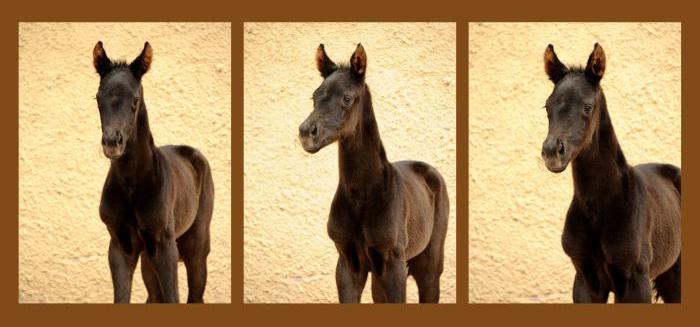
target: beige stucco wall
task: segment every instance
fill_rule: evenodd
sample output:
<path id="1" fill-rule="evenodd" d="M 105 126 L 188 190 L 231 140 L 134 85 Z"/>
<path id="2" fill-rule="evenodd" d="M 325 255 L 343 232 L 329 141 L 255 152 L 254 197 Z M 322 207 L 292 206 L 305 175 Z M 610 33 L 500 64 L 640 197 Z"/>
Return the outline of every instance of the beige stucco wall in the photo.
<path id="1" fill-rule="evenodd" d="M 560 243 L 565 215 L 573 193 L 570 168 L 558 175 L 548 172 L 540 158 L 541 146 L 547 132 L 547 119 L 543 104 L 554 87 L 543 71 L 543 53 L 549 43 L 553 44 L 558 57 L 566 64 L 585 64 L 595 42 L 600 42 L 606 53 L 607 63 L 602 85 L 605 91 L 609 111 L 619 141 L 629 163 L 666 162 L 681 166 L 681 27 L 679 23 L 655 24 L 567 24 L 563 23 L 483 24 L 471 23 L 469 28 L 469 302 L 570 302 L 574 270 Z"/>
<path id="2" fill-rule="evenodd" d="M 145 40 L 153 45 L 154 57 L 151 69 L 142 79 L 155 144 L 189 144 L 199 149 L 208 159 L 212 168 L 216 195 L 212 224 L 212 241 L 205 302 L 231 302 L 231 239 L 230 148 L 231 28 L 229 23 L 167 24 L 21 23 L 19 29 L 19 302 L 111 302 L 113 294 L 107 259 L 109 236 L 98 214 L 101 191 L 110 161 L 102 155 L 100 121 L 95 100 L 99 79 L 92 64 L 92 50 L 97 40 L 102 40 L 108 55 L 113 59 L 133 60 L 142 50 Z M 146 292 L 137 266 L 131 302 L 145 302 Z M 179 264 L 180 301 L 187 300 L 185 265 Z"/>
<path id="3" fill-rule="evenodd" d="M 338 253 L 326 232 L 329 209 L 338 181 L 337 145 L 333 144 L 314 155 L 306 154 L 297 140 L 299 126 L 312 110 L 311 94 L 322 82 L 315 65 L 314 56 L 319 43 L 324 43 L 331 59 L 337 62 L 348 61 L 358 42 L 362 43 L 368 55 L 367 82 L 372 92 L 376 117 L 389 160 L 417 159 L 431 163 L 442 173 L 447 183 L 451 203 L 449 229 L 446 244 L 445 271 L 442 278 L 441 302 L 454 302 L 456 295 L 455 283 L 456 107 L 455 101 L 456 63 L 455 23 L 434 24 L 304 23 L 246 23 L 244 27 L 244 254 L 244 298 L 246 302 L 338 302 L 334 276 Z M 411 278 L 408 284 L 408 302 L 417 302 L 417 288 Z M 361 300 L 371 302 L 369 281 Z"/>

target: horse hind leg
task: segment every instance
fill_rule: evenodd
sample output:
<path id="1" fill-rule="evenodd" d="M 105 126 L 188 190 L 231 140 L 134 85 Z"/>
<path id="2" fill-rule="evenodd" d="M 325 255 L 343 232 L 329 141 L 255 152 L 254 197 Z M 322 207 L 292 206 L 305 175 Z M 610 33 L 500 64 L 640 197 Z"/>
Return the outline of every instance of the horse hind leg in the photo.
<path id="1" fill-rule="evenodd" d="M 201 183 L 201 190 L 196 217 L 190 229 L 177 240 L 178 248 L 181 258 L 185 265 L 187 273 L 188 289 L 188 303 L 204 303 L 203 297 L 206 285 L 208 271 L 207 270 L 207 258 L 210 252 L 210 225 L 213 212 L 214 196 L 214 187 L 210 169 L 206 161 L 200 153 L 196 156 L 192 156 L 192 161 L 200 177 Z"/>
<path id="2" fill-rule="evenodd" d="M 439 175 L 425 178 L 435 195 L 434 224 L 431 239 L 423 252 L 408 261 L 408 266 L 409 274 L 412 275 L 418 286 L 420 303 L 435 303 L 439 302 L 440 290 L 440 279 L 444 266 L 444 243 L 446 236 L 449 213 L 449 205 L 446 188 Z"/>
<path id="3" fill-rule="evenodd" d="M 664 303 L 681 303 L 681 258 L 680 254 L 676 262 L 671 268 L 654 279 L 654 285 L 657 294 L 656 297 L 663 299 Z"/>
<path id="4" fill-rule="evenodd" d="M 203 297 L 206 285 L 207 277 L 207 258 L 210 251 L 210 245 L 209 224 L 199 224 L 196 223 L 184 234 L 178 239 L 178 249 L 187 271 L 188 291 L 188 303 L 204 303 Z"/>
<path id="5" fill-rule="evenodd" d="M 444 259 L 444 254 L 439 247 L 435 247 L 431 248 L 430 243 L 425 251 L 408 261 L 408 266 L 409 274 L 412 275 L 417 284 L 419 293 L 419 303 L 438 303 L 440 295 L 440 278 L 443 271 Z"/>

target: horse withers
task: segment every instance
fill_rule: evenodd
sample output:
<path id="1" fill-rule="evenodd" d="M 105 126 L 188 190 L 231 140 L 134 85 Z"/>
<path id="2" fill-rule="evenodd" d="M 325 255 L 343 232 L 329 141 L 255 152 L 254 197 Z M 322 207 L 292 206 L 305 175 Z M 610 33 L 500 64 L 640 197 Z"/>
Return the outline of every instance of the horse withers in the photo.
<path id="1" fill-rule="evenodd" d="M 313 153 L 334 142 L 338 143 L 340 179 L 331 207 L 327 230 L 339 253 L 336 269 L 336 282 L 340 302 L 359 302 L 369 272 L 372 273 L 372 297 L 375 302 L 405 302 L 407 275 L 412 275 L 417 282 L 420 302 L 438 302 L 440 293 L 439 279 L 443 270 L 444 244 L 448 224 L 449 208 L 447 189 L 443 179 L 436 169 L 425 163 L 417 161 L 402 161 L 390 163 L 387 159 L 375 118 L 369 89 L 364 80 L 366 69 L 366 54 L 362 45 L 358 45 L 348 65 L 338 65 L 329 59 L 322 44 L 317 48 L 316 65 L 324 80 L 313 94 L 314 110 L 298 129 L 301 143 L 306 152 Z"/>
<path id="2" fill-rule="evenodd" d="M 551 44 L 547 47 L 544 55 L 545 71 L 555 86 L 545 105 L 549 122 L 548 134 L 543 144 L 542 155 L 546 166 L 551 172 L 560 173 L 571 163 L 574 183 L 574 195 L 567 214 L 562 239 L 564 251 L 571 259 L 576 271 L 573 287 L 573 302 L 607 302 L 610 291 L 615 294 L 615 302 L 652 302 L 652 280 L 658 296 L 666 303 L 681 302 L 681 169 L 669 164 L 646 164 L 635 166 L 628 165 L 615 135 L 600 82 L 606 67 L 605 55 L 602 47 L 596 43 L 585 68 L 565 67 L 557 57 Z"/>
<path id="3" fill-rule="evenodd" d="M 213 209 L 214 187 L 210 168 L 206 159 L 198 150 L 184 145 L 155 147 L 150 129 L 141 80 L 150 67 L 153 54 L 151 45 L 147 41 L 141 53 L 131 64 L 109 60 L 101 41 L 93 49 L 93 64 L 101 79 L 96 97 L 102 128 L 102 146 L 104 154 L 112 162 L 103 188 L 99 212 L 111 236 L 108 258 L 114 289 L 114 303 L 126 303 L 130 301 L 133 274 L 139 257 L 141 257 L 141 272 L 148 294 L 147 302 L 179 302 L 177 265 L 180 258 L 186 266 L 189 291 L 188 303 L 203 302 L 207 273 L 206 259 L 210 250 L 210 223 Z"/>

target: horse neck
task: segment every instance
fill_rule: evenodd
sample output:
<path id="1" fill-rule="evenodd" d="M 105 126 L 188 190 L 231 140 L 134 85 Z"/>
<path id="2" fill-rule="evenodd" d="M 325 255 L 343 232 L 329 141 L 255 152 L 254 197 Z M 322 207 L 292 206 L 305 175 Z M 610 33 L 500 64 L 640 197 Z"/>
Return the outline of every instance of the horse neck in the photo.
<path id="1" fill-rule="evenodd" d="M 364 90 L 358 102 L 359 108 L 356 108 L 361 115 L 354 131 L 351 135 L 342 136 L 339 140 L 339 154 L 340 184 L 345 186 L 349 189 L 353 190 L 365 188 L 369 189 L 373 186 L 383 182 L 387 175 L 387 169 L 389 165 L 379 133 L 378 126 L 374 114 L 370 93 L 368 88 L 365 84 Z"/>
<path id="2" fill-rule="evenodd" d="M 592 132 L 590 144 L 582 150 L 575 158 L 572 163 L 574 186 L 574 197 L 584 203 L 595 202 L 597 198 L 603 200 L 614 198 L 624 191 L 624 181 L 629 173 L 629 167 L 616 137 L 608 111 L 604 95 L 600 89 L 599 91 L 596 111 L 599 116 L 597 127 Z"/>
<path id="3" fill-rule="evenodd" d="M 157 154 L 152 135 L 150 130 L 145 101 L 141 99 L 141 103 L 138 112 L 136 124 L 136 129 L 128 140 L 125 149 L 124 154 L 119 158 L 113 161 L 113 165 L 120 176 L 125 177 L 135 177 L 139 180 L 148 180 L 137 177 L 148 176 L 153 176 L 157 166 Z"/>

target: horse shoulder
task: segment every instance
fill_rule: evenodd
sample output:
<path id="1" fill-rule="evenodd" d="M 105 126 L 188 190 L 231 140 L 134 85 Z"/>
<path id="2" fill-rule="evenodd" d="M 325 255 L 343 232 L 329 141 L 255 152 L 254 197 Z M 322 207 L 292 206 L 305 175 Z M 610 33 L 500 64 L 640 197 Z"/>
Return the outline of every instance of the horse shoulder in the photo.
<path id="1" fill-rule="evenodd" d="M 354 239 L 359 232 L 357 220 L 352 216 L 354 216 L 351 204 L 343 194 L 342 190 L 339 187 L 336 192 L 330 208 L 329 218 L 327 224 L 327 231 L 330 238 L 337 243 L 344 243 Z"/>
<path id="2" fill-rule="evenodd" d="M 591 223 L 591 219 L 587 215 L 581 204 L 574 199 L 571 203 L 567 212 L 564 228 L 561 241 L 564 252 L 573 260 L 582 260 L 592 255 L 595 246 L 594 241 L 597 237 L 594 229 Z"/>

